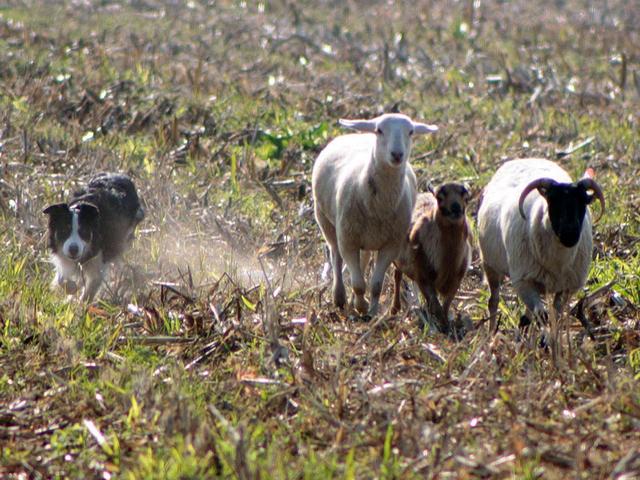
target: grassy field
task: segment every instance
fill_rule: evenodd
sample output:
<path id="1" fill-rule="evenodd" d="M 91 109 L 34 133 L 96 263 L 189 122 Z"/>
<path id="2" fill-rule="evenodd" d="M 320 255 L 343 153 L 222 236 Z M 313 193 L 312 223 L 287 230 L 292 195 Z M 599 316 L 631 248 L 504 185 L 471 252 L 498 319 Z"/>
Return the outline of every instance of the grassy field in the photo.
<path id="1" fill-rule="evenodd" d="M 640 5 L 633 1 L 562 0 L 366 2 L 174 2 L 166 0 L 42 2 L 8 0 L 0 8 L 0 478 L 520 478 L 640 479 Z M 320 277 L 324 260 L 321 237 L 312 215 L 310 172 L 315 157 L 328 140 L 341 133 L 336 119 L 372 116 L 395 109 L 440 126 L 438 134 L 416 140 L 412 162 L 422 182 L 465 181 L 472 187 L 474 216 L 481 190 L 501 162 L 521 155 L 554 158 L 575 176 L 592 166 L 607 198 L 607 213 L 595 229 L 594 257 L 588 284 L 572 302 L 568 328 L 550 351 L 519 342 L 515 327 L 521 309 L 509 287 L 501 305 L 501 333 L 489 337 L 484 322 L 488 295 L 477 256 L 453 306 L 478 327 L 459 342 L 420 326 L 417 296 L 407 293 L 411 306 L 397 316 L 382 315 L 367 324 L 331 307 L 328 285 Z M 44 206 L 63 199 L 97 170 L 124 170 L 134 177 L 148 213 L 134 244 L 95 304 L 87 307 L 50 289 L 53 269 L 46 252 Z M 585 313 L 594 335 L 590 337 L 573 314 Z M 389 280 L 382 298 L 383 313 L 391 304 Z"/>

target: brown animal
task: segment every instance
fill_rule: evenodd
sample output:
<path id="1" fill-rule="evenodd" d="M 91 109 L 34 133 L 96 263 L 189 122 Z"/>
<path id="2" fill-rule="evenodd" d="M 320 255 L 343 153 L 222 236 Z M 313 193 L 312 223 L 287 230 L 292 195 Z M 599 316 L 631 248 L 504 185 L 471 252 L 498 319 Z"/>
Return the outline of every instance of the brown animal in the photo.
<path id="1" fill-rule="evenodd" d="M 430 192 L 419 194 L 412 215 L 412 220 L 407 240 L 401 253 L 395 262 L 395 287 L 392 314 L 400 310 L 400 291 L 403 273 L 416 282 L 427 302 L 429 312 L 435 316 L 443 331 L 449 331 L 448 309 L 470 264 L 472 251 L 470 230 L 465 213 L 470 195 L 466 188 L 458 183 L 448 183 L 439 187 L 435 193 L 430 186 Z M 438 294 L 443 298 L 443 305 L 438 298 Z"/>

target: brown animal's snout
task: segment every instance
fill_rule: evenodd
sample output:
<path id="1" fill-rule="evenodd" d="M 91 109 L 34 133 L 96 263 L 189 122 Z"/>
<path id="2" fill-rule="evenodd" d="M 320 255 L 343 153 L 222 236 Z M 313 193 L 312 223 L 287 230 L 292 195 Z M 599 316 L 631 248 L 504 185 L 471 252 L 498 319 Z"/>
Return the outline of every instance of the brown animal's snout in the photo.
<path id="1" fill-rule="evenodd" d="M 452 183 L 441 186 L 439 189 L 436 196 L 438 203 L 438 207 L 443 216 L 452 220 L 459 220 L 463 218 L 465 214 L 467 202 L 469 197 L 468 191 L 462 185 Z"/>
<path id="2" fill-rule="evenodd" d="M 461 204 L 457 202 L 453 202 L 451 205 L 450 212 L 450 216 L 454 218 L 458 218 L 464 214 L 464 208 Z"/>
<path id="3" fill-rule="evenodd" d="M 457 220 L 463 217 L 465 212 L 464 206 L 457 202 L 453 202 L 447 206 L 442 205 L 439 208 L 441 212 L 444 216 L 453 220 Z"/>

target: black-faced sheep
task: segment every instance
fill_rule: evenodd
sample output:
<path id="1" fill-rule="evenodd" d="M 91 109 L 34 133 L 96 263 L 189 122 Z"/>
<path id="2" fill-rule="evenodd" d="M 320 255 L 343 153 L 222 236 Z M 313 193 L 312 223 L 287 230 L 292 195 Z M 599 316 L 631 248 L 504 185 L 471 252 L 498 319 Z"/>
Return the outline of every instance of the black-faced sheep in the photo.
<path id="1" fill-rule="evenodd" d="M 569 174 L 554 162 L 542 159 L 521 159 L 507 162 L 499 168 L 484 190 L 478 215 L 478 232 L 483 266 L 490 289 L 489 310 L 492 331 L 495 331 L 500 285 L 505 276 L 509 276 L 517 294 L 526 307 L 528 320 L 542 319 L 546 316 L 540 294 L 554 293 L 554 308 L 560 314 L 568 298 L 585 285 L 592 254 L 592 222 L 587 207 L 595 198 L 601 202 L 601 216 L 605 209 L 605 200 L 601 189 L 594 179 L 587 176 L 574 183 Z"/>

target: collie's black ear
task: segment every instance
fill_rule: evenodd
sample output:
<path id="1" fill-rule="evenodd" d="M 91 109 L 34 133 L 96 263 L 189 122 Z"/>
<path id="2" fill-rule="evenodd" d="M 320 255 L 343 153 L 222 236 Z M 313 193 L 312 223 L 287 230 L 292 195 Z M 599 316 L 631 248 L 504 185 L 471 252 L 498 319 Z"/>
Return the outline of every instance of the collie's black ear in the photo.
<path id="1" fill-rule="evenodd" d="M 48 215 L 53 216 L 59 215 L 63 213 L 69 212 L 69 207 L 67 203 L 59 203 L 61 204 L 56 204 L 49 206 L 45 209 L 44 208 L 43 213 Z"/>
<path id="2" fill-rule="evenodd" d="M 89 203 L 82 203 L 74 207 L 78 212 L 81 221 L 85 221 L 94 222 L 99 218 L 100 214 L 98 207 L 93 204 Z"/>

